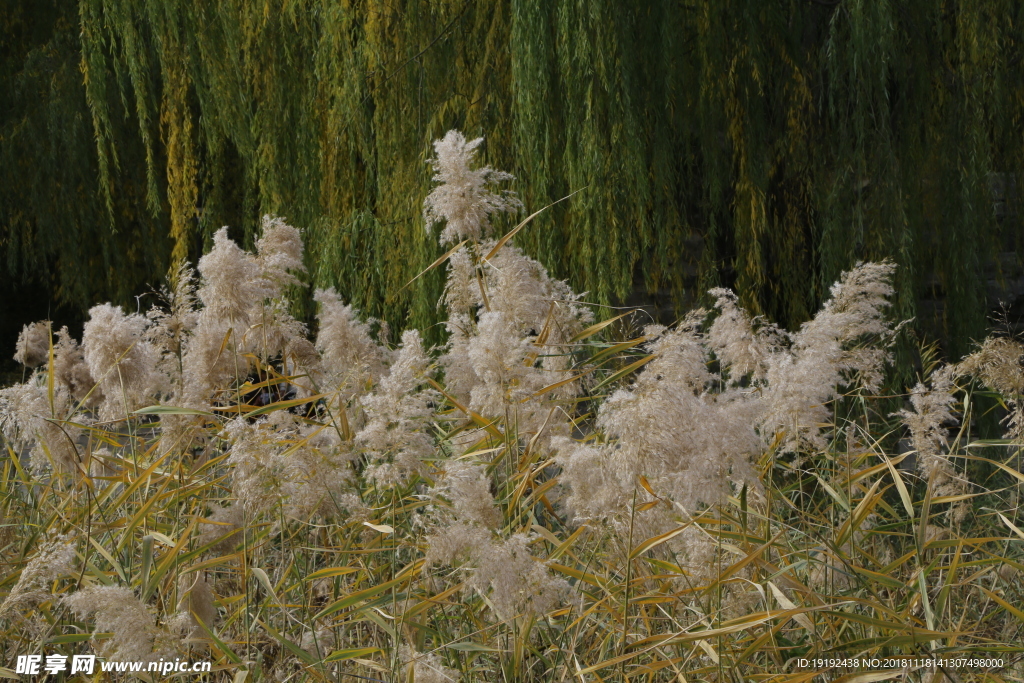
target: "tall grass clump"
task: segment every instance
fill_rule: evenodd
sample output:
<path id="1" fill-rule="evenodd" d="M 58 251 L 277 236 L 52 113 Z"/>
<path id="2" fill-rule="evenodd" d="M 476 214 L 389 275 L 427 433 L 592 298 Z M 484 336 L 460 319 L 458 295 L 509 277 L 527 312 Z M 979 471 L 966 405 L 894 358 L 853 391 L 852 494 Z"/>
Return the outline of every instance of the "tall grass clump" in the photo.
<path id="1" fill-rule="evenodd" d="M 673 326 L 638 329 L 629 313 L 597 322 L 582 297 L 509 242 L 528 220 L 496 240 L 489 219 L 522 208 L 516 196 L 495 186 L 511 176 L 473 164 L 478 144 L 453 131 L 435 144 L 435 188 L 423 205 L 427 227 L 441 222 L 448 281 L 441 302 L 449 341 L 431 350 L 415 329 L 393 338 L 384 324 L 364 319 L 333 290 L 317 291 L 315 333 L 291 315 L 288 295 L 303 284 L 302 234 L 279 218 L 266 217 L 254 254 L 240 249 L 222 229 L 195 269 L 179 267 L 159 306 L 134 314 L 106 303 L 93 308 L 80 342 L 44 322 L 25 327 L 15 357 L 33 371 L 26 382 L 0 390 L 0 415 L 7 454 L 2 470 L 0 665 L 24 654 L 95 654 L 111 660 L 208 659 L 215 664 L 210 680 L 534 681 L 875 680 L 1021 680 L 1023 631 L 1021 476 L 1024 346 L 1011 338 L 990 338 L 958 365 L 923 362 L 918 384 L 898 401 L 882 391 L 890 347 L 898 331 L 887 313 L 895 265 L 867 262 L 842 275 L 817 316 L 791 332 L 747 313 L 728 289 L 710 291 L 711 310 L 695 310 Z M 980 440 L 976 427 L 979 396 L 1004 407 L 1005 438 Z"/>

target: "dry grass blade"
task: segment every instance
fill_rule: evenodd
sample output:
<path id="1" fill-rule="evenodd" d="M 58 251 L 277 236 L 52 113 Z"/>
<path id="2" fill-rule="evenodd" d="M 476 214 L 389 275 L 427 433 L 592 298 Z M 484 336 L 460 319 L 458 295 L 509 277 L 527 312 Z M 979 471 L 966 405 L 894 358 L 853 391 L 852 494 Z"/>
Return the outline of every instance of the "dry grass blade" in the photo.
<path id="1" fill-rule="evenodd" d="M 392 296 L 393 297 L 408 287 L 414 282 L 421 277 L 443 263 L 460 248 L 466 244 L 468 240 L 463 240 L 457 244 L 446 252 L 409 281 Z"/>
<path id="2" fill-rule="evenodd" d="M 572 197 L 588 188 L 585 186 L 573 192 L 566 196 L 551 203 L 530 215 L 501 238 L 498 241 L 488 254 L 483 257 L 482 261 L 488 261 L 493 258 L 508 241 L 534 218 L 553 206 Z"/>

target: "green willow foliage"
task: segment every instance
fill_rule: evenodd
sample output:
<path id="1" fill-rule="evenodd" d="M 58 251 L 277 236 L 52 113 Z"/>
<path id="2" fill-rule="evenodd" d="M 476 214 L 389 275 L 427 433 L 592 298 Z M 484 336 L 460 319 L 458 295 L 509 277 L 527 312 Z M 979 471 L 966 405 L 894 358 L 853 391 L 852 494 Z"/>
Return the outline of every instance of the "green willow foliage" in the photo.
<path id="1" fill-rule="evenodd" d="M 1020 248 L 1021 211 L 997 222 L 992 211 L 991 178 L 1023 184 L 1024 6 L 1015 0 L 793 0 L 776 4 L 733 0 L 192 0 L 86 0 L 38 4 L 5 0 L 5 25 L 28 12 L 53 35 L 25 35 L 4 46 L 4 82 L 14 104 L 3 116 L 2 248 L 12 269 L 54 259 L 62 296 L 85 303 L 90 288 L 120 295 L 160 276 L 176 258 L 196 258 L 214 230 L 227 223 L 250 245 L 261 213 L 276 213 L 307 229 L 312 278 L 321 286 L 334 285 L 364 311 L 400 325 L 423 326 L 436 319 L 440 271 L 403 286 L 440 254 L 423 228 L 422 199 L 428 192 L 430 142 L 453 128 L 486 137 L 486 161 L 521 177 L 515 188 L 531 212 L 584 187 L 573 199 L 551 208 L 517 238 L 524 248 L 595 301 L 614 304 L 638 287 L 671 293 L 678 304 L 714 285 L 735 286 L 747 307 L 791 326 L 808 319 L 840 272 L 859 260 L 890 257 L 898 263 L 896 314 L 914 317 L 923 298 L 945 297 L 943 329 L 952 354 L 960 355 L 985 326 L 985 281 L 978 273 L 1002 251 Z"/>
<path id="2" fill-rule="evenodd" d="M 121 101 L 112 96 L 103 104 L 110 114 L 109 135 L 118 138 L 118 164 L 100 175 L 94 139 L 95 132 L 82 79 L 79 16 L 76 3 L 44 1 L 37 2 L 0 1 L 0 202 L 0 259 L 4 269 L 2 311 L 18 306 L 7 297 L 23 279 L 52 291 L 56 300 L 76 304 L 83 310 L 97 297 L 130 298 L 147 278 L 154 280 L 166 270 L 171 250 L 163 218 L 144 202 L 141 190 L 145 184 L 144 148 L 138 136 L 138 126 Z M 110 199 L 110 212 L 105 210 L 100 190 L 104 188 Z M 157 193 L 163 193 L 166 183 L 158 182 Z M 47 315 L 45 307 L 31 316 Z"/>

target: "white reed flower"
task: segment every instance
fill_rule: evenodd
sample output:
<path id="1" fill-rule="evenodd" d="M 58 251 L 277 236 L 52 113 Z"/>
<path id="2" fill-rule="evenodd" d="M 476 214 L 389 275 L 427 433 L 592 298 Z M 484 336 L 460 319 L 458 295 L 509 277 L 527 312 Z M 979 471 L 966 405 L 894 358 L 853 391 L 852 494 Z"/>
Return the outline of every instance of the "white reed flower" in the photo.
<path id="1" fill-rule="evenodd" d="M 91 376 L 98 381 L 103 392 L 104 400 L 100 407 L 100 418 L 116 419 L 153 402 L 158 394 L 166 388 L 166 379 L 156 371 L 160 360 L 160 351 L 146 340 L 147 318 L 139 314 L 124 314 L 121 308 L 108 303 L 90 308 L 90 320 L 85 323 L 82 344 L 83 355 Z"/>
<path id="2" fill-rule="evenodd" d="M 946 425 L 958 422 L 950 408 L 955 399 L 952 393 L 954 368 L 946 366 L 934 372 L 930 379 L 930 388 L 919 382 L 910 393 L 911 410 L 902 409 L 896 413 L 911 432 L 913 446 L 916 452 L 916 464 L 924 478 L 931 481 L 934 487 L 933 495 L 946 495 L 962 493 L 966 490 L 965 481 L 958 477 L 955 470 L 942 450 L 948 447 Z"/>
<path id="3" fill-rule="evenodd" d="M 798 332 L 791 335 L 790 350 L 772 354 L 768 361 L 767 388 L 764 397 L 766 409 L 758 423 L 766 442 L 781 431 L 785 433 L 784 450 L 799 450 L 805 442 L 814 448 L 822 448 L 826 445 L 821 430 L 830 418 L 828 403 L 838 395 L 839 388 L 859 378 L 861 385 L 869 391 L 877 390 L 881 382 L 884 363 L 888 360 L 888 352 L 877 345 L 877 338 L 890 331 L 882 313 L 888 305 L 886 298 L 892 293 L 890 281 L 894 267 L 890 262 L 861 264 L 845 273 L 831 289 L 832 298 L 824 304 L 821 311 Z"/>
<path id="4" fill-rule="evenodd" d="M 273 283 L 279 288 L 300 283 L 294 273 L 304 273 L 306 269 L 303 263 L 303 244 L 300 231 L 289 225 L 280 217 L 264 214 L 261 225 L 261 237 L 257 242 L 257 262 L 261 268 L 263 277 Z"/>
<path id="5" fill-rule="evenodd" d="M 153 305 L 146 314 L 149 324 L 145 337 L 158 351 L 160 358 L 155 372 L 164 377 L 166 400 L 179 403 L 183 401 L 187 382 L 184 374 L 183 356 L 189 338 L 193 333 L 199 321 L 200 314 L 196 307 L 197 300 L 195 274 L 188 263 L 181 263 L 171 278 L 171 285 L 161 287 L 161 305 Z M 169 419 L 162 422 L 160 451 L 164 452 L 178 440 L 187 421 L 184 416 L 165 416 Z M 188 383 L 194 386 L 194 378 Z"/>
<path id="6" fill-rule="evenodd" d="M 520 335 L 534 337 L 545 336 L 545 342 L 553 346 L 563 344 L 593 320 L 591 312 L 578 303 L 579 298 L 565 282 L 552 278 L 545 267 L 511 244 L 505 244 L 493 257 L 485 262 L 483 270 L 486 282 L 490 310 L 504 311 L 515 324 Z M 488 252 L 493 248 L 493 243 L 486 243 L 480 247 Z"/>
<path id="7" fill-rule="evenodd" d="M 203 318 L 227 321 L 248 321 L 250 313 L 254 307 L 275 293 L 275 287 L 263 277 L 263 269 L 254 256 L 244 251 L 228 237 L 228 230 L 226 226 L 214 233 L 212 249 L 199 260 L 198 268 L 202 281 L 197 293 L 204 306 Z"/>
<path id="8" fill-rule="evenodd" d="M 65 388 L 76 401 L 82 401 L 88 396 L 87 407 L 93 407 L 102 402 L 103 396 L 102 389 L 96 383 L 85 360 L 84 352 L 76 340 L 72 338 L 66 326 L 57 333 L 58 342 L 54 345 L 54 367 L 55 381 Z"/>
<path id="9" fill-rule="evenodd" d="M 524 534 L 515 534 L 506 539 L 495 538 L 492 532 L 479 524 L 456 520 L 436 527 L 428 537 L 427 566 L 442 564 L 460 564 L 466 586 L 487 599 L 498 619 L 507 620 L 523 614 L 541 615 L 556 607 L 571 591 L 568 583 L 552 574 L 544 563 L 530 554 L 529 545 L 535 537 Z"/>
<path id="10" fill-rule="evenodd" d="M 285 480 L 283 463 L 275 457 L 277 449 L 272 431 L 266 418 L 253 423 L 244 417 L 238 417 L 225 424 L 223 434 L 231 444 L 227 463 L 233 467 L 231 487 L 232 493 L 247 516 L 252 517 L 267 509 L 283 497 L 282 487 Z"/>
<path id="11" fill-rule="evenodd" d="M 444 244 L 466 239 L 477 241 L 489 232 L 489 215 L 499 211 L 508 212 L 518 210 L 522 204 L 511 191 L 496 195 L 488 186 L 497 182 L 514 179 L 511 175 L 486 166 L 478 169 L 472 168 L 474 154 L 484 138 L 478 138 L 468 142 L 460 132 L 451 130 L 442 139 L 434 142 L 435 157 L 428 161 L 436 171 L 433 180 L 439 184 L 428 196 L 424 203 L 424 219 L 428 230 L 437 222 L 446 221 L 446 225 L 440 236 L 440 243 Z"/>
<path id="12" fill-rule="evenodd" d="M 332 429 L 317 425 L 309 425 L 289 411 L 276 411 L 257 422 L 251 422 L 243 417 L 232 420 L 224 428 L 223 435 L 231 444 L 227 463 L 232 466 L 231 491 L 236 501 L 229 507 L 216 510 L 209 520 L 225 524 L 211 524 L 202 533 L 202 543 L 208 543 L 238 529 L 242 522 L 242 516 L 255 517 L 280 502 L 287 517 L 304 521 L 315 514 L 327 517 L 345 512 L 357 516 L 363 513 L 364 507 L 355 492 L 351 462 L 359 457 L 351 441 L 343 442 Z M 216 549 L 227 552 L 242 540 L 237 534 L 219 541 Z"/>
<path id="13" fill-rule="evenodd" d="M 1002 394 L 1010 410 L 1004 421 L 1007 429 L 1003 437 L 1018 443 L 1024 441 L 1024 401 L 1020 398 L 1024 393 L 1024 344 L 1016 340 L 1003 337 L 989 337 L 981 344 L 979 349 L 971 354 L 955 367 L 956 375 L 971 375 L 978 378 L 989 388 Z"/>
<path id="14" fill-rule="evenodd" d="M 359 456 L 351 441 L 343 442 L 332 428 L 304 424 L 296 415 L 286 411 L 277 411 L 266 421 L 277 447 L 270 466 L 280 477 L 279 490 L 284 502 L 284 512 L 287 517 L 306 521 L 313 513 L 326 517 L 343 513 L 358 514 L 365 509 L 355 491 L 354 472 L 350 465 Z"/>
<path id="15" fill-rule="evenodd" d="M 266 303 L 253 316 L 253 325 L 245 336 L 244 348 L 262 358 L 267 359 L 279 356 L 285 364 L 285 373 L 289 374 L 291 359 L 307 352 L 306 326 L 291 315 L 288 302 L 282 299 L 275 299 Z"/>
<path id="16" fill-rule="evenodd" d="M 451 256 L 445 299 L 449 309 L 449 345 L 438 364 L 445 370 L 446 389 L 473 411 L 486 416 L 505 418 L 502 428 L 515 428 L 522 438 L 529 439 L 543 431 L 545 448 L 550 438 L 567 430 L 565 414 L 557 408 L 558 401 L 574 398 L 581 386 L 570 378 L 569 342 L 592 318 L 590 312 L 578 303 L 578 296 L 563 282 L 552 279 L 542 265 L 511 245 L 505 245 L 490 259 L 473 266 L 473 252 L 464 247 Z M 481 254 L 490 253 L 495 243 L 487 242 L 478 246 Z"/>
<path id="17" fill-rule="evenodd" d="M 503 519 L 490 491 L 490 480 L 483 466 L 459 460 L 445 462 L 441 476 L 431 493 L 436 498 L 442 496 L 450 501 L 438 507 L 440 512 L 428 535 L 427 566 L 442 564 L 461 564 L 467 587 L 477 592 L 487 600 L 500 619 L 509 619 L 524 613 L 539 615 L 551 610 L 569 593 L 569 586 L 565 581 L 551 574 L 544 563 L 533 557 L 529 550 L 533 536 L 518 533 L 504 539 L 494 536 Z"/>
<path id="18" fill-rule="evenodd" d="M 750 464 L 751 457 L 759 451 L 761 443 L 754 428 L 757 408 L 750 393 L 740 390 L 710 392 L 715 378 L 707 369 L 708 354 L 698 325 L 705 313 L 697 310 L 674 330 L 661 332 L 656 327 L 646 330 L 648 337 L 661 335 L 648 344 L 648 351 L 655 355 L 630 389 L 619 389 L 599 409 L 598 423 L 609 441 L 604 447 L 608 473 L 617 483 L 618 510 L 621 515 L 624 497 L 632 494 L 641 475 L 688 510 L 715 503 L 730 492 L 732 484 L 756 486 L 758 479 Z M 578 472 L 583 463 L 572 462 L 588 454 L 588 450 L 571 449 L 569 464 Z M 601 512 L 591 505 L 590 516 Z"/>
<path id="19" fill-rule="evenodd" d="M 366 384 L 376 384 L 386 372 L 390 353 L 370 337 L 369 325 L 358 320 L 358 312 L 350 305 L 344 305 L 334 289 L 316 290 L 314 300 L 321 305 L 318 315 L 319 325 L 316 347 L 322 356 L 321 368 L 324 375 L 324 390 L 339 390 L 343 404 L 366 392 Z"/>
<path id="20" fill-rule="evenodd" d="M 784 449 L 799 450 L 803 445 L 824 446 L 821 426 L 831 417 L 827 403 L 836 397 L 840 387 L 857 379 L 868 388 L 877 386 L 886 354 L 876 341 L 890 330 L 882 315 L 890 288 L 891 264 L 865 264 L 844 275 L 820 313 L 792 336 L 766 324 L 755 332 L 752 319 L 736 305 L 736 297 L 725 290 L 714 290 L 721 313 L 706 337 L 700 330 L 705 313 L 696 310 L 672 331 L 652 326 L 645 331 L 648 351 L 654 356 L 630 387 L 617 390 L 599 407 L 598 422 L 606 441 L 585 444 L 563 439 L 555 441 L 563 482 L 570 487 L 564 501 L 578 521 L 607 521 L 622 535 L 628 526 L 645 538 L 670 530 L 684 512 L 715 504 L 744 484 L 757 496 L 761 485 L 753 459 L 782 432 Z M 705 553 L 695 538 L 682 537 L 667 546 L 699 559 Z M 721 364 L 719 373 L 709 370 L 712 350 Z M 655 495 L 638 486 L 642 476 Z M 745 388 L 741 380 L 748 376 L 754 384 Z M 634 500 L 644 508 L 632 515 Z"/>
<path id="21" fill-rule="evenodd" d="M 57 536 L 41 544 L 37 553 L 26 565 L 22 571 L 18 581 L 0 606 L 0 618 L 4 617 L 15 610 L 44 601 L 51 596 L 51 585 L 55 580 L 74 573 L 77 559 L 74 540 L 68 534 Z"/>
<path id="22" fill-rule="evenodd" d="M 24 326 L 19 335 L 16 345 L 16 352 L 13 359 L 27 367 L 32 368 L 47 364 L 49 359 L 50 329 L 48 321 L 40 321 Z"/>
<path id="23" fill-rule="evenodd" d="M 478 272 L 471 249 L 462 246 L 448 258 L 446 284 L 442 300 L 448 310 L 449 320 L 454 316 L 466 315 L 482 305 L 481 283 L 478 277 Z M 489 250 L 488 242 L 480 246 L 480 251 Z"/>
<path id="24" fill-rule="evenodd" d="M 763 324 L 756 332 L 750 314 L 738 306 L 738 298 L 732 291 L 725 289 L 713 289 L 708 293 L 716 298 L 716 308 L 720 311 L 707 333 L 708 346 L 715 354 L 724 368 L 728 368 L 730 383 L 737 384 L 748 375 L 756 382 L 764 379 L 767 369 L 767 364 L 769 357 L 787 342 L 785 334 L 773 325 Z"/>
<path id="25" fill-rule="evenodd" d="M 164 286 L 161 290 L 161 296 L 166 308 L 154 306 L 145 314 L 150 321 L 150 327 L 147 332 L 148 338 L 177 364 L 185 337 L 193 330 L 198 320 L 198 312 L 195 307 L 196 303 L 196 291 L 195 274 L 187 263 L 182 263 L 173 275 L 173 287 Z"/>
<path id="26" fill-rule="evenodd" d="M 456 518 L 465 522 L 473 522 L 489 529 L 496 529 L 502 521 L 500 512 L 490 491 L 490 479 L 484 466 L 467 462 L 463 460 L 448 460 L 443 464 L 442 475 L 434 489 L 434 493 L 445 497 L 451 502 L 452 510 Z"/>
<path id="27" fill-rule="evenodd" d="M 202 407 L 214 392 L 225 390 L 232 381 L 246 375 L 251 362 L 245 355 L 251 353 L 263 358 L 309 355 L 305 338 L 305 326 L 292 317 L 282 296 L 284 288 L 298 282 L 293 273 L 303 271 L 301 235 L 298 230 L 269 215 L 263 222 L 263 235 L 257 242 L 258 255 L 246 253 L 228 237 L 226 227 L 216 232 L 212 250 L 200 259 L 198 269 L 202 277 L 198 295 L 204 306 L 198 316 L 194 329 L 185 346 L 182 361 L 185 389 L 179 403 L 186 407 Z"/>
<path id="28" fill-rule="evenodd" d="M 398 655 L 401 666 L 400 676 L 402 681 L 414 681 L 418 683 L 457 683 L 461 678 L 461 673 L 442 664 L 439 656 L 435 653 L 420 653 L 410 646 L 400 645 Z"/>
<path id="29" fill-rule="evenodd" d="M 250 361 L 246 358 L 243 343 L 256 310 L 262 308 L 262 303 L 276 291 L 272 284 L 262 277 L 262 269 L 255 257 L 242 250 L 229 238 L 225 227 L 215 233 L 213 249 L 201 258 L 197 267 L 202 279 L 196 294 L 203 304 L 191 333 L 183 344 L 182 371 L 185 386 L 176 403 L 185 407 L 205 408 L 214 392 L 224 391 L 232 380 L 248 372 Z"/>
<path id="30" fill-rule="evenodd" d="M 33 471 L 40 472 L 46 471 L 52 462 L 57 472 L 77 472 L 80 459 L 75 441 L 82 434 L 82 429 L 71 422 L 62 422 L 72 409 L 74 402 L 67 390 L 61 386 L 55 393 L 52 406 L 45 385 L 40 383 L 45 379 L 45 375 L 36 375 L 27 382 L 0 390 L 0 429 L 8 440 L 18 449 L 29 449 Z"/>
<path id="31" fill-rule="evenodd" d="M 365 476 L 386 485 L 397 484 L 420 470 L 422 459 L 433 453 L 433 445 L 428 431 L 433 413 L 432 407 L 438 398 L 435 390 L 419 388 L 426 383 L 430 368 L 430 360 L 423 348 L 418 330 L 403 332 L 402 343 L 388 374 L 372 392 L 360 399 L 368 418 L 366 426 L 356 434 L 356 443 L 366 449 L 370 462 Z"/>
<path id="32" fill-rule="evenodd" d="M 571 590 L 566 580 L 552 574 L 544 563 L 535 558 L 529 550 L 529 545 L 536 536 L 518 533 L 509 538 L 491 545 L 487 552 L 477 554 L 474 558 L 476 567 L 467 582 L 490 600 L 499 619 L 510 619 L 520 614 L 542 615 L 557 607 Z"/>
<path id="33" fill-rule="evenodd" d="M 179 601 L 177 607 L 178 612 L 187 615 L 187 626 L 186 637 L 196 637 L 204 634 L 201 624 L 212 630 L 217 622 L 218 615 L 211 583 L 206 578 L 204 572 L 183 573 L 178 579 L 178 591 Z"/>
<path id="34" fill-rule="evenodd" d="M 243 506 L 236 502 L 230 505 L 216 508 L 206 517 L 210 523 L 201 523 L 198 544 L 203 545 L 216 542 L 212 549 L 223 554 L 230 552 L 243 541 L 241 530 L 244 522 Z"/>
<path id="35" fill-rule="evenodd" d="M 921 467 L 926 456 L 936 456 L 940 454 L 941 448 L 947 445 L 945 424 L 957 422 L 950 408 L 955 399 L 951 393 L 952 385 L 951 368 L 945 367 L 932 374 L 929 388 L 922 383 L 918 383 L 911 392 L 910 400 L 913 410 L 901 410 L 896 413 L 902 419 L 911 432 L 914 448 L 922 458 Z"/>
<path id="36" fill-rule="evenodd" d="M 150 662 L 170 653 L 161 646 L 168 640 L 167 633 L 156 625 L 155 616 L 151 608 L 141 602 L 130 588 L 118 586 L 98 586 L 93 585 L 82 589 L 64 598 L 63 602 L 69 606 L 80 619 L 95 618 L 94 633 L 111 633 L 112 637 L 98 645 L 99 652 L 109 660 Z"/>
<path id="37" fill-rule="evenodd" d="M 580 295 L 575 294 L 565 282 L 552 278 L 541 263 L 525 255 L 519 248 L 507 243 L 489 260 L 482 260 L 497 244 L 493 241 L 486 241 L 473 249 L 462 247 L 449 257 L 448 274 L 444 298 L 450 317 L 464 315 L 479 309 L 504 312 L 515 326 L 519 337 L 537 337 L 543 334 L 547 343 L 554 345 L 563 344 L 593 320 L 591 312 L 579 303 Z M 478 264 L 474 263 L 474 252 L 482 261 Z"/>
<path id="38" fill-rule="evenodd" d="M 468 405 L 473 388 L 480 382 L 470 358 L 470 347 L 474 340 L 475 324 L 469 314 L 450 314 L 445 324 L 449 336 L 445 351 L 438 360 L 438 365 L 444 370 L 444 382 L 446 391 L 464 405 Z"/>
<path id="39" fill-rule="evenodd" d="M 192 334 L 186 340 L 182 361 L 182 374 L 184 385 L 181 395 L 176 397 L 176 404 L 185 407 L 207 409 L 213 396 L 228 389 L 232 381 L 244 379 L 249 370 L 250 360 L 243 355 L 240 341 L 245 329 L 238 329 L 245 326 L 237 323 L 233 324 L 228 319 L 218 319 L 213 314 L 207 315 L 204 310 Z"/>
<path id="40" fill-rule="evenodd" d="M 546 377 L 543 372 L 527 364 L 527 358 L 535 348 L 530 339 L 518 336 L 508 316 L 503 311 L 488 311 L 480 314 L 475 335 L 468 346 L 468 356 L 478 381 L 471 391 L 471 407 L 484 415 L 498 416 L 503 414 L 507 404 L 518 404 L 544 386 Z"/>
<path id="41" fill-rule="evenodd" d="M 989 337 L 984 340 L 977 350 L 962 360 L 955 368 L 958 375 L 972 375 L 978 378 L 988 387 L 1008 397 L 1024 394 L 1024 344 L 1017 340 L 1005 337 Z"/>

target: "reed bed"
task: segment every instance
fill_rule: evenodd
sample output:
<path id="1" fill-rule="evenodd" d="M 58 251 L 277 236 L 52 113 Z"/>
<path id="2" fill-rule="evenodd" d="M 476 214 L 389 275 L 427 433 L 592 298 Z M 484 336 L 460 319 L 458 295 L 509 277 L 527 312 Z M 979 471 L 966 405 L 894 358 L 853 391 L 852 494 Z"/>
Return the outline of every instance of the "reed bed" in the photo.
<path id="1" fill-rule="evenodd" d="M 377 321 L 365 321 L 333 291 L 319 291 L 315 332 L 291 316 L 288 295 L 303 285 L 302 235 L 279 218 L 267 217 L 255 253 L 244 252 L 221 231 L 197 271 L 181 267 L 152 311 L 133 314 L 107 304 L 95 307 L 80 342 L 42 322 L 25 328 L 15 356 L 32 371 L 28 381 L 0 391 L 6 457 L 0 469 L 0 675 L 18 678 L 11 669 L 18 654 L 92 654 L 110 660 L 209 660 L 214 671 L 193 678 L 242 681 L 880 681 L 1024 681 L 1024 517 L 1021 513 L 1024 346 L 1009 337 L 990 337 L 960 364 L 943 365 L 923 346 L 920 383 L 903 394 L 885 393 L 883 380 L 892 342 L 903 330 L 886 316 L 893 264 L 862 264 L 843 276 L 816 317 L 794 332 L 746 314 L 733 292 L 714 290 L 712 309 L 693 311 L 672 327 L 639 324 L 636 313 L 606 317 L 512 244 L 530 216 L 498 241 L 490 236 L 490 216 L 521 209 L 516 197 L 495 187 L 510 176 L 474 165 L 475 142 L 453 132 L 435 144 L 436 189 L 425 201 L 426 224 L 442 223 L 448 281 L 444 297 L 448 343 L 428 350 L 416 330 L 394 335 Z M 996 405 L 1005 417 L 1002 439 L 979 438 L 980 405 Z"/>

